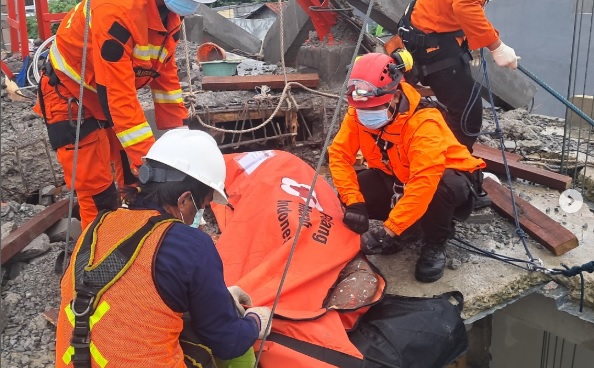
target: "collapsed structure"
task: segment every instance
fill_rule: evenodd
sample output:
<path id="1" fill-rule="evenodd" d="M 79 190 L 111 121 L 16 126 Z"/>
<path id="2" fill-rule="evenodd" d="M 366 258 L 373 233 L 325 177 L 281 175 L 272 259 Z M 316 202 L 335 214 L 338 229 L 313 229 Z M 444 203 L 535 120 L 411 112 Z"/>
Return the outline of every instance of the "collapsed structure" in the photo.
<path id="1" fill-rule="evenodd" d="M 338 102 L 337 92 L 347 72 L 355 46 L 360 20 L 347 11 L 332 13 L 339 19 L 334 26 L 322 25 L 329 20 L 321 18 L 307 1 L 289 1 L 283 8 L 284 28 L 280 29 L 282 17 L 278 16 L 262 41 L 206 6 L 200 6 L 199 16 L 186 18 L 187 43 L 183 42 L 176 54 L 188 106 L 196 112 L 190 128 L 208 129 L 218 140 L 221 148 L 227 150 L 251 150 L 264 148 L 272 144 L 292 150 L 313 165 L 317 163 L 323 141 L 332 122 Z M 559 320 L 592 319 L 588 312 L 581 314 L 574 312 L 579 286 L 575 279 L 554 277 L 558 284 L 545 284 L 551 279 L 547 275 L 528 272 L 481 258 L 456 248 L 449 255 L 449 273 L 436 285 L 420 285 L 410 278 L 411 256 L 419 250 L 412 247 L 402 254 L 388 257 L 371 257 L 371 261 L 387 276 L 387 292 L 412 296 L 432 296 L 457 288 L 465 295 L 466 302 L 463 314 L 470 329 L 471 350 L 468 356 L 468 366 L 479 366 L 489 355 L 480 349 L 490 346 L 493 354 L 500 348 L 495 341 L 508 330 L 496 328 L 497 320 L 517 326 L 523 323 L 546 334 L 562 337 L 587 356 L 593 348 L 586 337 L 593 327 L 590 322 L 571 332 L 536 316 L 540 313 L 554 313 Z M 556 267 L 561 263 L 580 265 L 591 260 L 590 248 L 594 237 L 588 223 L 592 223 L 592 213 L 584 206 L 570 216 L 560 208 L 556 191 L 570 188 L 572 175 L 555 174 L 544 169 L 556 162 L 541 152 L 551 151 L 556 143 L 546 130 L 563 129 L 563 123 L 557 120 L 531 116 L 520 110 L 502 114 L 503 126 L 510 151 L 519 151 L 523 156 L 505 155 L 513 176 L 543 185 L 535 187 L 520 181 L 514 182 L 515 193 L 527 201 L 521 212 L 526 231 L 531 231 L 527 224 L 536 224 L 527 245 L 546 266 Z M 16 111 L 13 119 L 7 119 L 5 113 L 12 113 L 3 106 L 3 143 L 2 154 L 3 200 L 60 197 L 61 179 L 59 169 L 45 146 L 44 129 L 34 130 L 41 122 L 29 113 L 30 101 L 12 103 Z M 460 228 L 463 238 L 489 251 L 502 252 L 510 257 L 525 259 L 524 251 L 514 236 L 514 227 L 488 209 Z M 494 92 L 504 108 L 527 107 L 537 88 L 525 78 L 496 68 L 488 62 Z M 237 68 L 243 76 L 229 77 L 212 77 L 204 75 L 205 64 L 195 62 L 196 47 L 205 42 L 213 42 L 239 57 L 246 57 Z M 392 33 L 407 1 L 376 1 L 372 11 L 372 18 Z M 500 152 L 480 145 L 476 153 L 488 161 L 488 169 L 503 174 L 504 168 Z M 366 10 L 369 1 L 333 1 L 334 8 Z M 592 275 L 586 275 L 585 305 L 593 306 Z M 24 242 L 17 230 L 2 246 L 4 271 L 6 245 Z M 503 189 L 497 210 L 514 216 L 503 204 L 510 199 L 508 191 Z M 287 82 L 295 81 L 324 93 L 285 87 Z M 14 206 L 3 206 L 3 216 L 18 216 L 22 210 Z M 496 149 L 496 142 L 487 136 L 480 139 L 481 143 Z M 380 45 L 370 39 L 363 41 L 369 52 Z M 544 156 L 538 167 L 532 166 L 534 152 Z M 548 306 L 549 300 L 555 300 L 558 309 L 568 310 L 568 314 L 557 314 L 556 308 Z M 39 224 L 36 231 L 28 231 L 33 238 L 45 230 Z M 532 316 L 516 306 L 526 302 L 525 309 L 533 308 Z M 549 224 L 533 207 L 554 221 Z M 3 349 L 3 358 L 16 359 Z M 513 307 L 494 312 L 517 300 Z M 140 91 L 141 102 L 150 100 L 142 97 L 147 91 Z M 20 134 L 6 135 L 11 129 Z M 147 103 L 146 110 L 150 116 L 151 106 Z M 284 74 L 286 66 L 293 73 Z M 552 142 L 542 144 L 550 136 Z M 576 138 L 584 139 L 580 131 Z M 542 299 L 542 294 L 553 299 Z"/>

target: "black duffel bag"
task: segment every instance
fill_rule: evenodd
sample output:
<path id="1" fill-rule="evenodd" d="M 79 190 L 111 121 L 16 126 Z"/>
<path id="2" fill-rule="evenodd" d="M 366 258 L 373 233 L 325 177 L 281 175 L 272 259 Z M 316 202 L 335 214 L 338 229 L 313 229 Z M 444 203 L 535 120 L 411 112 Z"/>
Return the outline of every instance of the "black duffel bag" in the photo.
<path id="1" fill-rule="evenodd" d="M 355 329 L 349 333 L 350 340 L 360 351 L 364 356 L 363 368 L 440 368 L 452 363 L 468 350 L 468 343 L 465 326 L 460 315 L 463 308 L 463 295 L 458 291 L 454 291 L 430 298 L 407 297 L 394 295 L 386 295 L 382 301 L 371 308 L 362 318 Z M 457 302 L 457 306 L 451 303 L 449 298 L 454 298 Z"/>

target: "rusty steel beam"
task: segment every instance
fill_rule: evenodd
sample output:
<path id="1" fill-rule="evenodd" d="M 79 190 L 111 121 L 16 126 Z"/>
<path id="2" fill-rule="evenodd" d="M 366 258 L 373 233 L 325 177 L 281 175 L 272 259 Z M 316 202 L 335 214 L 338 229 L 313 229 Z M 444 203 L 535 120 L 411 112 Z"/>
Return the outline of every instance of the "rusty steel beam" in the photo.
<path id="1" fill-rule="evenodd" d="M 64 217 L 68 213 L 69 199 L 65 198 L 49 206 L 30 219 L 13 232 L 6 236 L 2 241 L 0 257 L 0 264 L 4 265 L 8 261 L 19 252 L 33 240 L 60 219 Z"/>

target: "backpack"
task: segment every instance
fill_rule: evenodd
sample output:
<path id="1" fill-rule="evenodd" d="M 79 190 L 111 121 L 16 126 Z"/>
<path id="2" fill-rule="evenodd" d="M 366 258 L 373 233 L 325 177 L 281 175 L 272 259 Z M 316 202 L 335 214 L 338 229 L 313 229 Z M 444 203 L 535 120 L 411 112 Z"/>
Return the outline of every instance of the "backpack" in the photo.
<path id="1" fill-rule="evenodd" d="M 463 308 L 463 295 L 458 291 L 452 291 L 430 298 L 409 297 L 394 295 L 386 295 L 382 301 L 371 308 L 363 317 L 354 330 L 349 333 L 349 338 L 364 356 L 363 368 L 440 368 L 452 363 L 469 349 L 465 326 L 460 314 Z M 457 305 L 452 304 L 449 300 L 451 296 L 457 301 Z"/>

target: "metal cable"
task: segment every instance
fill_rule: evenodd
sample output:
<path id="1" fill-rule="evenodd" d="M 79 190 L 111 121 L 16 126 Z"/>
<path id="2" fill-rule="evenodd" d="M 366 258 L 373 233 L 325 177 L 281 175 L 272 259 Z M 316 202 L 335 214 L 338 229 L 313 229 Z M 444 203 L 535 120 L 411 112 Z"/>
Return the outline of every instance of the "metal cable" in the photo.
<path id="1" fill-rule="evenodd" d="M 278 290 L 271 309 L 271 314 L 266 331 L 270 328 L 274 314 L 276 310 L 282 290 L 297 244 L 299 237 L 310 208 L 309 206 L 320 171 L 325 158 L 325 153 L 330 142 L 333 130 L 337 122 L 343 99 L 339 99 L 334 112 L 333 117 L 326 136 L 323 147 L 321 151 L 311 185 L 305 201 L 305 210 L 299 220 L 294 240 L 292 244 L 286 264 L 280 281 Z M 347 84 L 350 77 L 353 66 L 361 45 L 365 31 L 375 0 L 369 0 L 369 4 L 363 22 L 361 29 L 351 60 L 347 75 L 341 87 L 339 96 L 343 96 L 346 92 Z M 254 367 L 257 368 L 266 339 L 266 335 L 261 342 Z"/>
<path id="2" fill-rule="evenodd" d="M 86 69 L 88 42 L 88 37 L 90 25 L 89 17 L 90 13 L 90 6 L 91 0 L 86 0 L 85 25 L 83 40 L 83 51 L 80 77 L 81 76 L 79 93 L 77 119 L 72 168 L 72 173 L 69 197 L 68 216 L 67 220 L 68 226 L 66 230 L 66 238 L 64 250 L 63 273 L 65 272 L 69 261 L 68 254 L 68 246 L 70 239 L 70 232 L 74 199 L 76 173 L 80 136 L 80 131 L 82 122 L 83 110 L 84 81 L 84 78 Z"/>
<path id="3" fill-rule="evenodd" d="M 530 262 L 535 262 L 536 260 L 539 264 L 543 263 L 539 260 L 535 259 L 530 252 L 527 245 L 525 232 L 521 229 L 518 210 L 514 196 L 514 193 L 511 175 L 505 152 L 505 147 L 503 137 L 503 132 L 500 126 L 495 105 L 492 91 L 484 57 L 484 49 L 481 49 L 480 53 L 482 61 L 482 66 L 489 99 L 493 115 L 495 127 L 495 133 L 497 136 L 505 170 L 507 180 L 509 185 L 514 221 L 516 227 L 515 231 L 521 241 Z"/>

